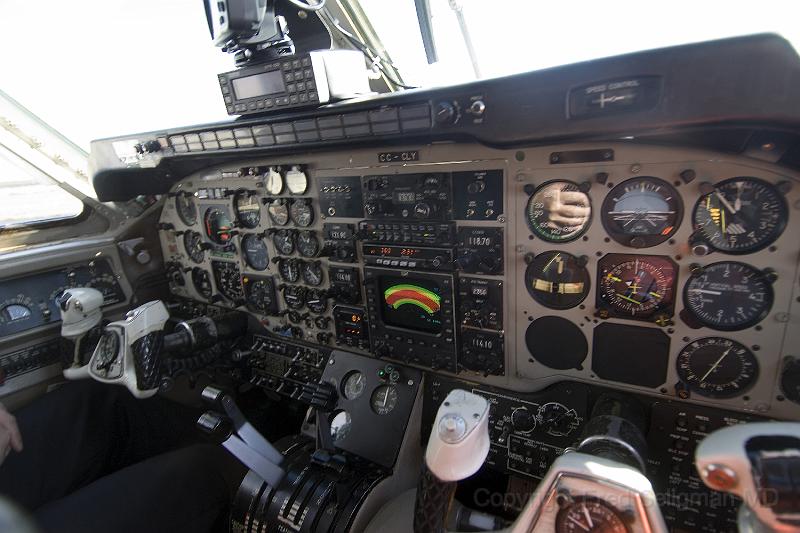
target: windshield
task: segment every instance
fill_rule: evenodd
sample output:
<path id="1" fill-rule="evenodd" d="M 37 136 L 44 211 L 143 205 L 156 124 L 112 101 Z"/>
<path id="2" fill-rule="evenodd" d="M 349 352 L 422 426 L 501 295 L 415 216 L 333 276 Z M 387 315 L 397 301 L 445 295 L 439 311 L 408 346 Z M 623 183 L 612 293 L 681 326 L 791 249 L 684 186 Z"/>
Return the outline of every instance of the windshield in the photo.
<path id="1" fill-rule="evenodd" d="M 737 0 L 675 0 L 659 3 L 625 0 L 610 2 L 578 2 L 523 0 L 428 0 L 434 39 L 439 61 L 431 65 L 427 63 L 413 0 L 359 0 L 363 8 L 406 83 L 418 86 L 442 85 L 539 69 L 642 50 L 762 32 L 777 32 L 800 49 L 800 26 L 797 22 L 798 8 L 791 2 L 767 5 Z M 474 53 L 472 58 L 460 24 L 465 28 Z"/>
<path id="2" fill-rule="evenodd" d="M 200 0 L 86 0 L 78 3 L 59 0 L 3 0 L 3 30 L 0 34 L 1 89 L 86 151 L 92 139 L 227 119 L 216 75 L 234 69 L 232 58 L 213 46 Z M 569 2 L 525 0 L 428 0 L 439 61 L 431 66 L 427 63 L 413 0 L 360 0 L 362 7 L 406 83 L 415 86 L 445 85 L 476 78 L 476 68 L 480 77 L 492 77 L 644 49 L 766 31 L 777 32 L 796 44 L 800 42 L 800 26 L 795 15 L 756 3 L 733 0 L 686 1 L 678 0 L 657 4 L 639 1 L 593 2 Z M 459 11 L 475 52 L 471 59 L 459 23 Z M 332 6 L 359 0 L 328 0 Z"/>

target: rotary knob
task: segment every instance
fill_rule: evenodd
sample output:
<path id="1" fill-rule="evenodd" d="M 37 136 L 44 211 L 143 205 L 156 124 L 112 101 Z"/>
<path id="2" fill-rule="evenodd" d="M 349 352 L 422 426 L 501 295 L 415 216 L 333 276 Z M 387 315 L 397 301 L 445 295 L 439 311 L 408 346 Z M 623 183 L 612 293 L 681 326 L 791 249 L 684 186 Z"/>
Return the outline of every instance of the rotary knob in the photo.
<path id="1" fill-rule="evenodd" d="M 435 122 L 440 125 L 452 125 L 456 123 L 459 117 L 457 109 L 453 102 L 446 101 L 442 101 L 436 104 L 434 118 Z"/>
<path id="2" fill-rule="evenodd" d="M 530 433 L 536 426 L 536 417 L 525 407 L 521 407 L 513 410 L 511 417 L 511 424 L 516 431 L 523 433 Z"/>

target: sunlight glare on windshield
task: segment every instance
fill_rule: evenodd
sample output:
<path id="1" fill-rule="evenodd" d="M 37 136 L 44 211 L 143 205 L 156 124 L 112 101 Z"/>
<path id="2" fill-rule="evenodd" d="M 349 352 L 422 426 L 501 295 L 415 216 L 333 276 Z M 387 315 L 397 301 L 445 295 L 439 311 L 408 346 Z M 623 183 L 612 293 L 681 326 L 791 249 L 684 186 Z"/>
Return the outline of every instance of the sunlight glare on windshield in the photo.
<path id="1" fill-rule="evenodd" d="M 438 64 L 427 65 L 413 0 L 359 0 L 407 84 L 424 86 L 445 85 L 476 78 L 451 4 L 461 5 L 483 79 L 648 49 L 754 33 L 775 32 L 792 42 L 796 50 L 800 45 L 800 6 L 795 2 L 777 2 L 769 5 L 735 0 L 711 0 L 705 1 L 677 0 L 661 3 L 622 0 L 614 2 L 548 2 L 529 0 L 430 0 L 433 29 L 440 60 Z"/>

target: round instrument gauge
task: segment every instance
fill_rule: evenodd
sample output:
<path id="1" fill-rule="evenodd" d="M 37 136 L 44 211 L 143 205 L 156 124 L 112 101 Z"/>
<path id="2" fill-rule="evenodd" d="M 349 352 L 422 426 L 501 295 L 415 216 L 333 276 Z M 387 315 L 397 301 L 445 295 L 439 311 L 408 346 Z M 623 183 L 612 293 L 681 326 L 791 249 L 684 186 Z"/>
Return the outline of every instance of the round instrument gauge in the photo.
<path id="1" fill-rule="evenodd" d="M 305 304 L 306 289 L 301 286 L 293 286 L 285 286 L 283 295 L 287 308 L 296 310 L 303 308 Z"/>
<path id="2" fill-rule="evenodd" d="M 197 220 L 197 209 L 192 193 L 178 193 L 175 198 L 176 210 L 182 222 L 188 226 L 194 225 Z"/>
<path id="3" fill-rule="evenodd" d="M 676 265 L 666 256 L 642 256 L 623 254 L 607 254 L 598 263 L 598 308 L 607 308 L 619 316 L 627 318 L 646 318 L 661 313 L 671 316 L 674 299 L 674 289 L 676 274 Z"/>
<path id="4" fill-rule="evenodd" d="M 345 398 L 349 400 L 354 400 L 360 397 L 366 389 L 366 378 L 363 373 L 356 371 L 352 371 L 344 380 L 342 388 L 342 393 Z"/>
<path id="5" fill-rule="evenodd" d="M 299 253 L 304 257 L 314 257 L 319 253 L 320 245 L 319 241 L 313 231 L 302 231 L 298 233 L 296 245 Z"/>
<path id="6" fill-rule="evenodd" d="M 201 263 L 205 257 L 202 238 L 198 232 L 188 231 L 183 234 L 183 243 L 188 256 L 194 263 Z"/>
<path id="7" fill-rule="evenodd" d="M 290 217 L 294 224 L 301 227 L 308 227 L 313 223 L 314 217 L 314 213 L 310 201 L 306 199 L 298 199 L 291 204 L 289 208 Z"/>
<path id="8" fill-rule="evenodd" d="M 558 243 L 571 241 L 582 235 L 589 227 L 591 220 L 591 203 L 587 194 L 581 190 L 577 184 L 569 181 L 550 181 L 538 187 L 528 201 L 526 209 L 528 225 L 535 236 L 545 241 Z"/>
<path id="9" fill-rule="evenodd" d="M 599 499 L 591 497 L 579 497 L 558 511 L 556 518 L 555 529 L 556 533 L 629 533 L 629 529 L 619 512 L 609 504 Z"/>
<path id="10" fill-rule="evenodd" d="M 327 308 L 327 299 L 322 291 L 315 289 L 307 290 L 306 299 L 306 305 L 310 311 L 316 314 L 320 314 L 325 312 Z"/>
<path id="11" fill-rule="evenodd" d="M 310 262 L 304 262 L 301 267 L 301 271 L 304 282 L 308 285 L 315 287 L 321 285 L 323 278 L 323 270 L 319 261 L 312 261 Z"/>
<path id="12" fill-rule="evenodd" d="M 222 245 L 227 245 L 230 241 L 232 237 L 232 230 L 233 224 L 228 214 L 225 209 L 217 207 L 211 207 L 206 212 L 204 216 L 204 225 L 206 234 L 212 242 Z"/>
<path id="13" fill-rule="evenodd" d="M 241 191 L 236 194 L 234 201 L 234 205 L 238 222 L 242 226 L 250 229 L 255 228 L 259 225 L 261 218 L 260 202 L 256 195 L 247 191 Z"/>
<path id="14" fill-rule="evenodd" d="M 590 279 L 589 274 L 585 267 L 586 257 L 578 258 L 568 253 L 553 251 L 538 254 L 527 268 L 525 274 L 526 287 L 529 293 L 537 302 L 546 307 L 560 310 L 572 308 L 582 302 L 588 294 L 590 289 Z"/>
<path id="15" fill-rule="evenodd" d="M 268 171 L 264 175 L 264 182 L 267 193 L 273 196 L 279 195 L 283 190 L 284 185 L 283 178 L 279 172 L 271 166 Z"/>
<path id="16" fill-rule="evenodd" d="M 285 180 L 286 186 L 291 195 L 300 195 L 306 192 L 308 185 L 308 179 L 306 174 L 298 166 L 293 166 L 285 173 Z"/>
<path id="17" fill-rule="evenodd" d="M 755 356 L 748 348 L 736 341 L 719 337 L 708 337 L 696 340 L 682 349 L 676 360 L 677 371 L 680 379 L 693 391 L 700 395 L 712 398 L 730 398 L 743 394 L 757 381 L 759 371 L 758 362 Z"/>
<path id="18" fill-rule="evenodd" d="M 711 192 L 701 197 L 695 206 L 693 214 L 693 224 L 700 238 L 715 250 L 730 254 L 746 254 L 760 250 L 772 244 L 781 234 L 785 228 L 788 217 L 788 207 L 785 199 L 775 186 L 758 178 L 746 177 L 736 177 L 719 182 Z"/>
<path id="19" fill-rule="evenodd" d="M 726 261 L 711 264 L 697 269 L 687 281 L 684 291 L 684 299 L 686 308 L 700 324 L 713 329 L 724 331 L 740 330 L 753 326 L 762 320 L 771 309 L 774 299 L 774 293 L 772 285 L 762 271 L 743 263 Z"/>
<path id="20" fill-rule="evenodd" d="M 371 396 L 371 407 L 375 413 L 382 416 L 391 413 L 397 405 L 398 399 L 398 394 L 396 388 L 392 385 L 381 385 L 374 390 Z"/>
<path id="21" fill-rule="evenodd" d="M 273 244 L 280 255 L 290 255 L 294 252 L 295 244 L 295 231 L 283 229 L 276 232 L 272 235 Z"/>
<path id="22" fill-rule="evenodd" d="M 252 234 L 248 234 L 243 237 L 242 242 L 242 251 L 247 265 L 256 270 L 262 271 L 267 269 L 269 262 L 269 257 L 267 247 L 260 235 Z"/>
<path id="23" fill-rule="evenodd" d="M 275 225 L 282 226 L 287 224 L 289 220 L 289 212 L 288 205 L 285 199 L 277 199 L 269 203 L 268 209 L 268 213 L 271 220 Z"/>
<path id="24" fill-rule="evenodd" d="M 580 423 L 580 418 L 575 410 L 557 402 L 549 402 L 540 406 L 537 412 L 537 418 L 539 419 L 541 428 L 546 429 L 547 433 L 553 436 L 567 436 L 579 427 Z"/>
<path id="25" fill-rule="evenodd" d="M 92 362 L 92 369 L 95 374 L 107 379 L 118 377 L 122 372 L 120 348 L 120 336 L 117 331 L 110 329 L 106 329 L 103 333 L 97 346 Z"/>
<path id="26" fill-rule="evenodd" d="M 667 240 L 676 232 L 682 218 L 683 210 L 680 194 L 668 182 L 655 177 L 643 176 L 626 180 L 613 188 L 605 198 L 602 208 L 602 222 L 609 235 L 615 240 L 623 245 L 641 248 L 654 246 Z"/>
<path id="27" fill-rule="evenodd" d="M 262 279 L 250 282 L 246 286 L 246 300 L 248 305 L 255 310 L 264 313 L 270 310 L 274 309 L 275 304 L 274 297 L 274 287 L 271 280 Z"/>
<path id="28" fill-rule="evenodd" d="M 192 282 L 195 289 L 199 295 L 208 300 L 212 297 L 213 292 L 213 288 L 210 276 L 206 270 L 196 267 L 192 271 Z"/>
<path id="29" fill-rule="evenodd" d="M 278 266 L 278 271 L 283 281 L 291 283 L 294 283 L 298 281 L 300 276 L 300 270 L 298 262 L 296 259 L 280 259 Z"/>
<path id="30" fill-rule="evenodd" d="M 346 438 L 350 433 L 352 425 L 352 420 L 350 414 L 346 411 L 338 411 L 333 417 L 330 422 L 330 426 L 331 436 L 334 442 L 340 442 Z"/>

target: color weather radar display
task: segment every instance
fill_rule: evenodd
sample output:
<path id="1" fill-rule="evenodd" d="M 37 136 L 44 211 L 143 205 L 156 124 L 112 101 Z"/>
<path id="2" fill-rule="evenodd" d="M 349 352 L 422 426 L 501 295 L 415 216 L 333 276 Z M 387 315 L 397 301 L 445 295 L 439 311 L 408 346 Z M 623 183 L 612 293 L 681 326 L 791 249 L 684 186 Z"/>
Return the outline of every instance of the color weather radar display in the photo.
<path id="1" fill-rule="evenodd" d="M 390 326 L 436 334 L 440 333 L 442 328 L 441 307 L 441 289 L 437 284 L 428 280 L 408 278 L 385 277 L 380 280 L 380 288 L 383 300 L 382 317 L 384 323 Z"/>

